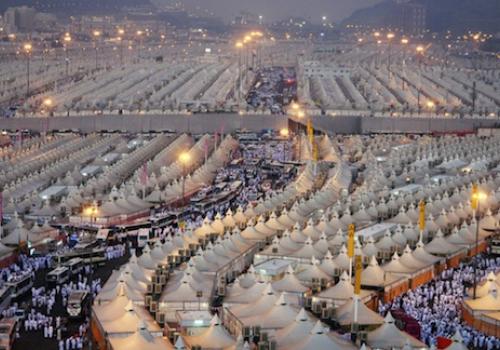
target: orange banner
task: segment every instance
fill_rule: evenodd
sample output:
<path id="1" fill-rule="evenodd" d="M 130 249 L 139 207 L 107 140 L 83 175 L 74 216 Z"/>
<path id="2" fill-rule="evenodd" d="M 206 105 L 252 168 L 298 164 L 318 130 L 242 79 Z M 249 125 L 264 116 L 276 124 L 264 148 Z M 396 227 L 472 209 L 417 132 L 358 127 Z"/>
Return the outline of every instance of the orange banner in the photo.
<path id="1" fill-rule="evenodd" d="M 355 230 L 355 226 L 354 224 L 350 224 L 348 228 L 348 255 L 351 259 L 354 255 L 354 242 Z"/>
<path id="2" fill-rule="evenodd" d="M 363 268 L 362 262 L 362 258 L 360 255 L 356 255 L 355 258 L 355 285 L 354 294 L 359 295 L 361 290 L 361 276 Z"/>
<path id="3" fill-rule="evenodd" d="M 471 201 L 471 205 L 472 209 L 476 210 L 478 206 L 478 185 L 476 184 L 475 183 L 472 187 Z"/>
<path id="4" fill-rule="evenodd" d="M 425 203 L 424 201 L 420 201 L 419 206 L 419 228 L 422 232 L 425 228 L 425 220 L 426 222 L 425 213 Z"/>

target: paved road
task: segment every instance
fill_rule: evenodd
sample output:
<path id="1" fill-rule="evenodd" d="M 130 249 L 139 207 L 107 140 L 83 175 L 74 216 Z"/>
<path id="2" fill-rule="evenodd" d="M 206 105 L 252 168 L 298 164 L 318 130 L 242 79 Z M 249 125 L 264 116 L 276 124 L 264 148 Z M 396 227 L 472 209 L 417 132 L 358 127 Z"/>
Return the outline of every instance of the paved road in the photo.
<path id="1" fill-rule="evenodd" d="M 58 350 L 58 342 L 56 338 L 56 332 L 54 329 L 54 338 L 48 339 L 43 337 L 43 330 L 25 332 L 22 325 L 20 333 L 20 338 L 14 342 L 13 350 Z M 93 277 L 102 279 L 101 286 L 108 279 L 114 269 L 116 269 L 128 261 L 129 255 L 127 254 L 123 257 L 106 262 L 107 263 L 94 269 Z M 78 333 L 78 328 L 83 320 L 77 320 L 69 319 L 63 328 L 62 337 L 64 339 Z M 62 304 L 61 296 L 57 296 L 56 301 L 51 315 L 55 318 L 56 316 L 67 317 L 66 311 Z M 34 286 L 38 288 L 45 285 L 45 276 L 48 270 L 39 270 L 36 275 L 36 278 Z M 18 301 L 21 303 L 31 304 L 31 291 Z M 46 313 L 46 307 L 36 308 L 36 310 L 44 314 Z M 31 306 L 29 306 L 28 311 L 31 310 Z"/>

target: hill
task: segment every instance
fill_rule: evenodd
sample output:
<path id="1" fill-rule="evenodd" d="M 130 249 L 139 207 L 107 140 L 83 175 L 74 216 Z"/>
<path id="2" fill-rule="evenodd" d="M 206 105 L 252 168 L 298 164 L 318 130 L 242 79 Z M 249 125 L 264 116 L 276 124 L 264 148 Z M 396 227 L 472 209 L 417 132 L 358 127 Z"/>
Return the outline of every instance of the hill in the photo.
<path id="1" fill-rule="evenodd" d="M 440 32 L 448 30 L 459 33 L 470 31 L 482 31 L 492 33 L 500 32 L 500 0 L 413 0 L 412 2 L 424 5 L 426 8 L 426 18 L 427 28 L 434 32 Z M 364 8 L 354 12 L 350 17 L 343 21 L 343 24 L 365 24 L 375 26 L 397 26 L 399 17 L 401 13 L 401 5 L 392 0 L 388 0 L 368 8 Z"/>

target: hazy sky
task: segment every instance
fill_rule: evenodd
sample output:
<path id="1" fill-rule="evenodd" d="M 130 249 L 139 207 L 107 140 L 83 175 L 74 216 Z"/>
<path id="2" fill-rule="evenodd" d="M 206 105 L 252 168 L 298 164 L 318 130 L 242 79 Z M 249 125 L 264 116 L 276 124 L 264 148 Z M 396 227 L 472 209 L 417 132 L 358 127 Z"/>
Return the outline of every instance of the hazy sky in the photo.
<path id="1" fill-rule="evenodd" d="M 382 0 L 177 0 L 193 6 L 198 5 L 203 8 L 207 8 L 213 11 L 225 20 L 229 20 L 241 11 L 246 10 L 262 15 L 271 20 L 284 18 L 288 16 L 302 16 L 310 19 L 315 22 L 319 22 L 322 16 L 326 15 L 334 21 L 338 21 L 348 16 L 356 9 L 374 4 Z"/>

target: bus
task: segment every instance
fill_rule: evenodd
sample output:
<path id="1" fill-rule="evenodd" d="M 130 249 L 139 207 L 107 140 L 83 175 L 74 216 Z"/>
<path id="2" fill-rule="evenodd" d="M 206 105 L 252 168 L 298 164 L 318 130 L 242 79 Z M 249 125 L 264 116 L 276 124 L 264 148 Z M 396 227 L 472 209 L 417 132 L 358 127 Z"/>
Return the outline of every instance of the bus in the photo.
<path id="1" fill-rule="evenodd" d="M 137 246 L 140 248 L 145 246 L 149 241 L 151 237 L 150 236 L 150 229 L 146 228 L 142 228 L 138 230 L 137 235 Z"/>
<path id="2" fill-rule="evenodd" d="M 60 265 L 72 259 L 77 258 L 82 258 L 83 264 L 92 263 L 100 263 L 106 261 L 105 253 L 107 248 L 103 247 L 96 247 L 94 248 L 75 249 L 65 253 L 60 254 L 56 256 L 56 262 Z"/>
<path id="3" fill-rule="evenodd" d="M 11 287 L 12 294 L 11 294 L 13 299 L 17 298 L 17 297 L 21 296 L 27 292 L 30 291 L 33 285 L 33 278 L 31 274 L 30 272 L 30 274 L 26 274 L 22 276 L 17 277 L 15 280 L 7 282 L 5 285 L 9 287 Z"/>
<path id="4" fill-rule="evenodd" d="M 496 256 L 500 256 L 500 236 L 497 232 L 497 234 L 495 234 L 489 239 L 489 243 L 490 253 Z M 493 232 L 490 230 L 490 229 L 485 229 L 485 231 Z M 496 231 L 492 231 L 494 232 L 496 232 Z"/>
<path id="5" fill-rule="evenodd" d="M 16 320 L 12 318 L 7 318 L 9 319 L 4 319 L 0 321 L 0 350 L 12 350 L 14 341 L 15 340 Z"/>
<path id="6" fill-rule="evenodd" d="M 8 286 L 5 286 L 0 289 L 0 314 L 6 309 L 9 307 L 12 299 L 12 287 Z"/>
<path id="7" fill-rule="evenodd" d="M 69 269 L 70 275 L 74 276 L 81 272 L 83 270 L 84 262 L 82 258 L 76 257 L 78 258 L 73 258 L 62 264 Z"/>
<path id="8" fill-rule="evenodd" d="M 67 308 L 67 312 L 70 318 L 82 318 L 86 316 L 88 312 L 90 304 L 90 295 L 87 291 L 83 290 L 76 290 L 71 292 L 68 299 Z"/>
<path id="9" fill-rule="evenodd" d="M 56 284 L 60 284 L 64 283 L 68 281 L 70 277 L 70 271 L 68 267 L 64 266 L 60 266 L 49 272 L 46 276 L 46 281 L 49 283 Z"/>

